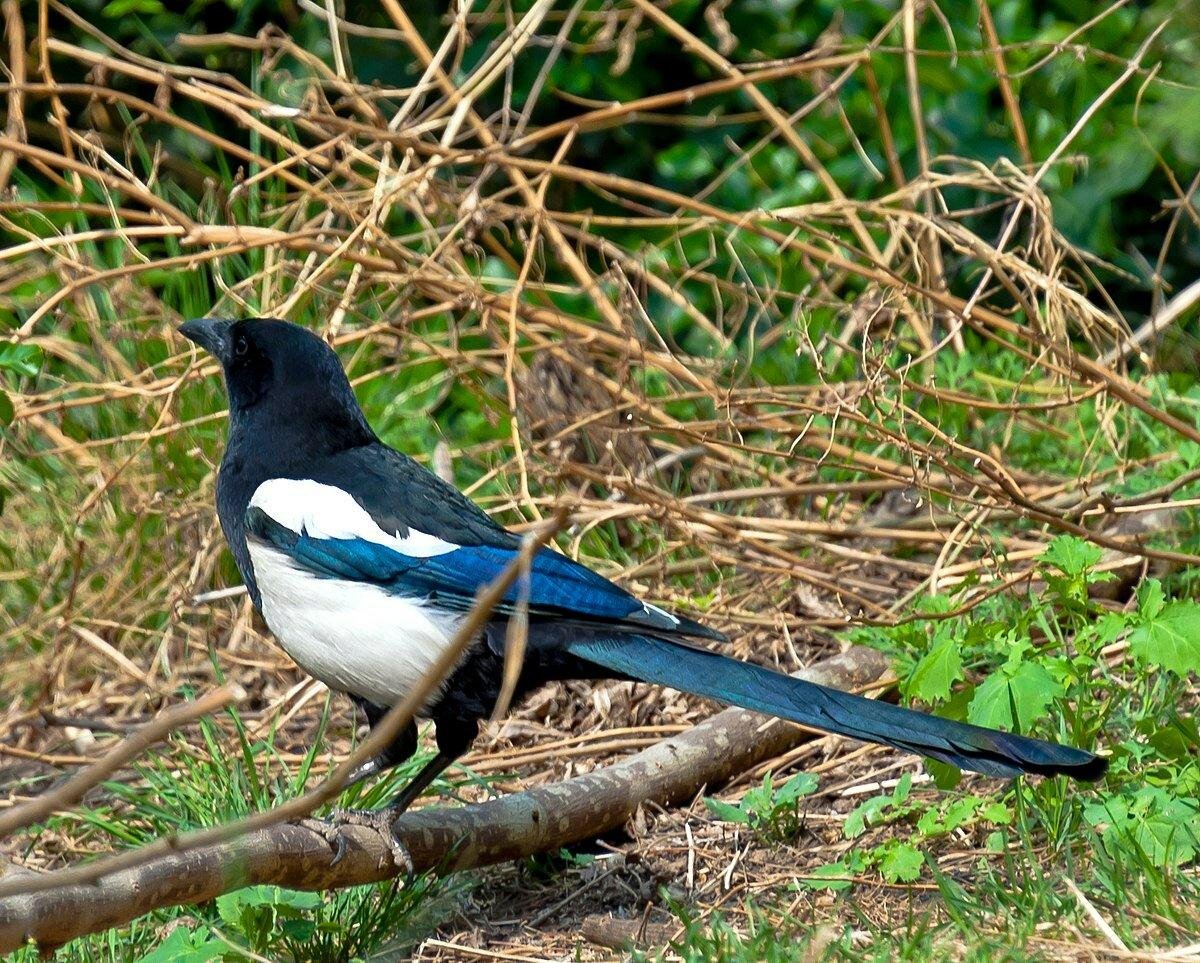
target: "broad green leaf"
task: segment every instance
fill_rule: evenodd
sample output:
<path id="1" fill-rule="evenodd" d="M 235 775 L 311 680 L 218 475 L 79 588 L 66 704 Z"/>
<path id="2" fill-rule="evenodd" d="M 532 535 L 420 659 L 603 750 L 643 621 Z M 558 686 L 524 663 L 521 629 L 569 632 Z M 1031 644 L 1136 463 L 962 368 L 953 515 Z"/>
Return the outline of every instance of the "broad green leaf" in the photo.
<path id="1" fill-rule="evenodd" d="M 1013 816 L 1012 810 L 1005 804 L 1001 802 L 993 802 L 982 809 L 979 814 L 981 818 L 989 822 L 999 824 L 1007 824 L 1011 823 Z"/>
<path id="2" fill-rule="evenodd" d="M 932 777 L 937 788 L 945 792 L 953 789 L 962 781 L 962 771 L 951 764 L 932 759 L 926 758 L 923 763 L 927 771 Z"/>
<path id="3" fill-rule="evenodd" d="M 949 697 L 952 685 L 963 677 L 963 666 L 960 646 L 957 639 L 947 636 L 927 652 L 916 664 L 905 688 L 908 695 L 929 703 L 941 701 Z"/>
<path id="4" fill-rule="evenodd" d="M 891 795 L 882 795 L 868 799 L 849 813 L 843 827 L 846 838 L 855 838 L 863 833 L 867 827 L 875 825 L 883 821 L 886 811 L 894 804 Z"/>
<path id="5" fill-rule="evenodd" d="M 721 800 L 705 796 L 704 803 L 712 814 L 723 821 L 744 824 L 750 822 L 748 813 L 737 807 Z"/>
<path id="6" fill-rule="evenodd" d="M 945 831 L 949 832 L 974 820 L 982 801 L 980 797 L 972 795 L 968 795 L 950 801 L 945 807 L 942 821 Z"/>
<path id="7" fill-rule="evenodd" d="M 1129 636 L 1130 647 L 1136 659 L 1144 665 L 1160 666 L 1180 677 L 1186 677 L 1189 673 L 1200 671 L 1200 606 L 1192 602 L 1182 601 L 1167 604 L 1153 617 L 1135 628 Z"/>
<path id="8" fill-rule="evenodd" d="M 879 864 L 879 870 L 887 881 L 893 883 L 914 881 L 919 877 L 924 858 L 920 850 L 908 843 L 898 842 L 886 846 L 884 854 Z"/>
<path id="9" fill-rule="evenodd" d="M 37 374 L 41 367 L 42 361 L 42 350 L 36 345 L 9 342 L 0 344 L 0 370 L 8 370 L 18 375 L 33 376 Z"/>
<path id="10" fill-rule="evenodd" d="M 228 945 L 207 935 L 207 931 L 203 927 L 192 932 L 182 925 L 173 930 L 156 948 L 140 958 L 142 963 L 205 963 L 220 960 L 229 949 Z"/>
<path id="11" fill-rule="evenodd" d="M 848 889 L 854 882 L 852 878 L 858 871 L 847 860 L 823 865 L 815 868 L 805 877 L 800 878 L 800 883 L 808 888 L 838 891 Z"/>
<path id="12" fill-rule="evenodd" d="M 1094 648 L 1099 649 L 1115 642 L 1128 626 L 1128 620 L 1125 615 L 1112 612 L 1106 612 L 1092 624 L 1095 642 Z"/>
<path id="13" fill-rule="evenodd" d="M 1138 609 L 1138 615 L 1145 620 L 1152 620 L 1161 614 L 1165 604 L 1165 595 L 1161 582 L 1157 579 L 1152 578 L 1144 581 L 1140 584 L 1137 591 Z"/>
<path id="14" fill-rule="evenodd" d="M 1099 563 L 1102 557 L 1102 550 L 1097 546 L 1074 535 L 1060 535 L 1054 539 L 1040 557 L 1041 561 L 1058 569 L 1068 576 L 1078 576 Z"/>
<path id="15" fill-rule="evenodd" d="M 14 415 L 14 407 L 12 401 L 4 391 L 0 389 L 0 426 L 6 426 L 12 423 Z"/>
<path id="16" fill-rule="evenodd" d="M 1195 799 L 1180 799 L 1157 787 L 1144 787 L 1131 796 L 1113 796 L 1103 802 L 1085 806 L 1084 815 L 1088 822 L 1100 831 L 1106 847 L 1116 855 L 1132 847 L 1156 865 L 1179 865 L 1192 861 L 1200 850 L 1200 807 Z"/>
<path id="17" fill-rule="evenodd" d="M 776 804 L 788 804 L 815 791 L 819 782 L 818 776 L 810 773 L 798 773 L 778 788 L 775 798 Z"/>
<path id="18" fill-rule="evenodd" d="M 1063 688 L 1043 666 L 1036 662 L 1024 662 L 1014 670 L 1006 669 L 992 673 L 977 689 L 968 709 L 968 719 L 971 723 L 991 728 L 1000 728 L 1012 731 L 1027 732 L 1033 724 L 1044 717 L 1050 704 L 1063 695 Z"/>

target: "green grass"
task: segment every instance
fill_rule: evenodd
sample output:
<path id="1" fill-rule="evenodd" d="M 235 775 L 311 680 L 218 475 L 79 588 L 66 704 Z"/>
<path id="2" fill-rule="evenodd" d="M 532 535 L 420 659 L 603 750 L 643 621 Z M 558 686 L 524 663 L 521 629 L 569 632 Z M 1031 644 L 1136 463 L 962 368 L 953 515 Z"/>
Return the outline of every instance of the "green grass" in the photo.
<path id="1" fill-rule="evenodd" d="M 235 891 L 203 906 L 159 909 L 123 928 L 73 941 L 54 955 L 64 961 L 94 961 L 116 959 L 167 961 L 236 960 L 265 955 L 273 959 L 334 963 L 398 953 L 432 932 L 455 908 L 474 883 L 470 876 L 441 881 L 431 874 L 321 894 L 261 885 Z M 152 753 L 133 769 L 132 779 L 103 783 L 104 803 L 77 808 L 28 831 L 31 835 L 70 838 L 75 846 L 105 850 L 135 846 L 190 829 L 217 825 L 275 805 L 301 793 L 316 778 L 311 771 L 312 761 L 326 749 L 324 719 L 313 736 L 311 748 L 299 766 L 289 766 L 277 751 L 275 731 L 253 740 L 236 710 L 226 712 L 226 726 L 202 720 L 198 739 L 177 733 L 166 747 Z M 372 806 L 381 804 L 419 770 L 433 753 L 422 751 L 378 780 L 351 788 L 329 806 Z M 456 777 L 454 770 L 434 784 L 433 791 L 452 796 L 459 785 L 479 780 L 470 774 Z M 31 948 L 15 958 L 35 960 L 38 954 Z"/>

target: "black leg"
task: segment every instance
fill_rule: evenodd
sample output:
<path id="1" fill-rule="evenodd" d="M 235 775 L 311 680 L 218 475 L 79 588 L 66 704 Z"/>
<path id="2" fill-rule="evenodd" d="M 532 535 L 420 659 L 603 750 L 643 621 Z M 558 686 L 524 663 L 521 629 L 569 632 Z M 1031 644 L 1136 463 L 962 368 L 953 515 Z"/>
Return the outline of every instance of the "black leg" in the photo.
<path id="1" fill-rule="evenodd" d="M 465 752 L 477 732 L 477 722 L 463 723 L 457 719 L 438 719 L 437 737 L 438 752 L 417 774 L 410 782 L 385 805 L 372 810 L 334 809 L 324 821 L 325 828 L 323 834 L 335 849 L 331 865 L 336 865 L 345 855 L 346 841 L 340 830 L 345 825 L 357 825 L 374 829 L 388 841 L 393 862 L 398 867 L 411 867 L 407 852 L 392 831 L 392 824 L 446 768 Z M 348 785 L 386 770 L 411 757 L 417 746 L 417 726 L 413 721 L 383 752 L 363 765 L 351 775 Z M 358 702 L 373 726 L 385 711 L 368 703 Z"/>
<path id="2" fill-rule="evenodd" d="M 435 717 L 438 752 L 418 773 L 412 780 L 383 807 L 395 818 L 407 810 L 428 786 L 457 759 L 466 752 L 478 731 L 477 720 L 464 721 L 454 717 L 440 714 Z"/>
<path id="3" fill-rule="evenodd" d="M 382 773 L 408 759 L 415 753 L 418 742 L 418 733 L 415 720 L 398 733 L 394 739 L 382 752 L 359 767 L 349 776 L 346 785 L 348 787 Z M 388 710 L 371 703 L 355 698 L 354 702 L 366 717 L 370 726 L 374 728 Z"/>
<path id="4" fill-rule="evenodd" d="M 440 751 L 394 796 L 379 810 L 387 812 L 393 820 L 407 810 L 411 805 L 447 767 L 453 763 L 457 756 L 449 756 Z"/>

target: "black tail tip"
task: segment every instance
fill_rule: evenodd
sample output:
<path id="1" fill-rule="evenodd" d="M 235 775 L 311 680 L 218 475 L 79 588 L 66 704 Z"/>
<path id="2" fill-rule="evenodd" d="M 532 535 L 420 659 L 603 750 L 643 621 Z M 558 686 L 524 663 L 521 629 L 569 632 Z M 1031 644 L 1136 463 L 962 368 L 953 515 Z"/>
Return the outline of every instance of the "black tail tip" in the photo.
<path id="1" fill-rule="evenodd" d="M 1087 760 L 1062 771 L 1078 780 L 1086 782 L 1097 782 L 1105 776 L 1109 766 L 1109 758 L 1089 753 Z"/>

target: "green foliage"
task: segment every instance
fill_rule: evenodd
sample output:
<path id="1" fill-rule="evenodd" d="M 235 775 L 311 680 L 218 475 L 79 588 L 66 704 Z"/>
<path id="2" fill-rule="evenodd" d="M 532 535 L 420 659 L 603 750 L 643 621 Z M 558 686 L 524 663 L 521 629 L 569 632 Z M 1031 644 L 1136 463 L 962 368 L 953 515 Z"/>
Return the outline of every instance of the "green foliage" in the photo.
<path id="1" fill-rule="evenodd" d="M 1137 622 L 1129 636 L 1130 648 L 1136 659 L 1149 668 L 1162 668 L 1181 678 L 1200 671 L 1200 606 L 1190 601 L 1167 602 L 1160 581 L 1151 578 L 1139 588 Z"/>
<path id="2" fill-rule="evenodd" d="M 869 832 L 891 824 L 907 826 L 904 842 L 893 837 L 875 845 L 858 845 L 801 881 L 810 889 L 845 890 L 873 870 L 891 883 L 915 879 L 922 871 L 921 842 L 964 828 L 983 836 L 983 850 L 1003 855 L 1036 830 L 1064 851 L 1077 844 L 1104 852 L 1111 859 L 1102 878 L 1109 894 L 1129 891 L 1123 867 L 1138 867 L 1138 888 L 1159 906 L 1167 906 L 1184 884 L 1174 870 L 1194 863 L 1200 850 L 1200 775 L 1193 759 L 1198 728 L 1179 698 L 1188 679 L 1200 671 L 1200 603 L 1170 596 L 1160 580 L 1148 579 L 1138 588 L 1136 609 L 1107 610 L 1089 596 L 1089 587 L 1110 577 L 1096 569 L 1104 557 L 1100 549 L 1072 535 L 1061 535 L 1051 542 L 1039 559 L 1046 590 L 1023 599 L 992 599 L 976 608 L 970 620 L 940 620 L 855 632 L 856 637 L 896 653 L 904 667 L 904 692 L 970 721 L 1091 747 L 1103 728 L 1112 761 L 1109 777 L 1093 791 L 1058 780 L 1022 781 L 996 794 L 921 798 L 904 779 L 889 793 L 863 802 L 848 815 L 843 828 L 847 840 L 866 839 Z M 1102 655 L 1107 646 L 1127 642 L 1131 661 L 1115 670 Z M 1010 901 L 1014 883 L 990 867 L 984 878 Z M 1051 881 L 1021 882 L 1030 900 L 1045 900 Z M 924 606 L 934 617 L 957 604 L 954 598 L 938 598 Z M 1006 873 L 1029 873 L 1032 864 L 1011 864 Z"/>
<path id="3" fill-rule="evenodd" d="M 1132 849 L 1154 865 L 1173 868 L 1192 862 L 1200 851 L 1200 800 L 1190 797 L 1181 797 L 1161 787 L 1147 786 L 1107 796 L 1104 800 L 1084 807 L 1084 815 L 1089 824 L 1097 829 L 1106 848 L 1118 859 L 1125 850 Z"/>
<path id="4" fill-rule="evenodd" d="M 1065 694 L 1065 689 L 1041 660 L 1030 658 L 1033 646 L 1023 641 L 1014 641 L 1007 659 L 978 686 L 968 708 L 967 717 L 972 724 L 1026 733 L 1047 716 L 1048 708 Z"/>
<path id="5" fill-rule="evenodd" d="M 427 934 L 452 909 L 472 882 L 464 877 L 445 882 L 429 875 L 320 894 L 290 890 L 275 886 L 253 886 L 227 893 L 206 906 L 160 910 L 150 916 L 148 925 L 116 931 L 124 956 L 140 952 L 156 963 L 180 961 L 239 960 L 254 956 L 298 963 L 346 963 L 385 950 L 397 954 Z M 304 792 L 314 759 L 326 749 L 323 720 L 304 759 L 294 769 L 281 760 L 272 732 L 254 741 L 235 710 L 227 710 L 237 736 L 232 744 L 210 720 L 202 720 L 199 745 L 178 735 L 137 769 L 138 781 L 105 783 L 110 802 L 53 817 L 49 824 L 84 840 L 100 834 L 108 847 L 114 841 L 131 847 L 199 827 L 219 824 L 274 805 Z M 399 789 L 429 758 L 421 753 L 372 785 L 351 788 L 335 804 L 370 806 Z M 99 947 L 110 936 L 103 934 L 72 942 L 68 959 L 93 960 L 111 956 Z M 171 930 L 164 939 L 160 930 L 165 923 Z M 439 791 L 450 788 L 443 779 Z"/>
<path id="6" fill-rule="evenodd" d="M 0 428 L 10 423 L 14 415 L 14 410 L 12 402 L 8 395 L 3 389 L 6 377 L 16 378 L 20 376 L 33 377 L 38 373 L 41 365 L 41 351 L 38 346 L 30 344 L 0 342 Z"/>
<path id="7" fill-rule="evenodd" d="M 408 918 L 421 903 L 429 899 L 428 887 L 421 883 L 405 888 L 399 880 L 341 891 L 329 897 L 316 893 L 290 890 L 275 886 L 252 886 L 221 896 L 215 901 L 216 918 L 174 927 L 161 943 L 140 959 L 145 963 L 202 963 L 262 958 L 300 963 L 334 963 L 363 959 L 385 944 L 395 952 L 405 946 L 405 934 L 410 928 Z"/>
<path id="8" fill-rule="evenodd" d="M 779 786 L 773 784 L 771 773 L 766 773 L 761 784 L 748 790 L 736 805 L 711 797 L 705 797 L 704 802 L 711 813 L 723 821 L 741 824 L 770 837 L 785 838 L 794 835 L 797 824 L 800 800 L 816 790 L 819 778 L 809 773 L 798 773 Z"/>
<path id="9" fill-rule="evenodd" d="M 949 796 L 931 802 L 912 796 L 912 775 L 906 774 L 900 778 L 890 794 L 879 795 L 866 800 L 849 813 L 843 825 L 843 834 L 847 840 L 857 840 L 871 830 L 894 824 L 905 824 L 908 832 L 874 846 L 852 848 L 840 860 L 820 866 L 799 881 L 808 889 L 845 890 L 850 888 L 857 877 L 874 868 L 888 883 L 914 882 L 919 877 L 926 858 L 919 844 L 965 828 L 1009 825 L 1014 817 L 1011 809 L 1002 802 L 977 795 Z"/>

